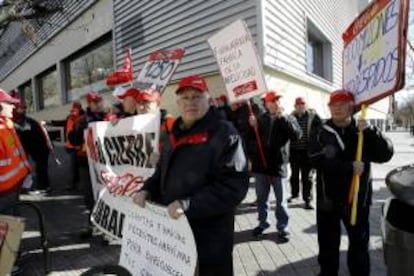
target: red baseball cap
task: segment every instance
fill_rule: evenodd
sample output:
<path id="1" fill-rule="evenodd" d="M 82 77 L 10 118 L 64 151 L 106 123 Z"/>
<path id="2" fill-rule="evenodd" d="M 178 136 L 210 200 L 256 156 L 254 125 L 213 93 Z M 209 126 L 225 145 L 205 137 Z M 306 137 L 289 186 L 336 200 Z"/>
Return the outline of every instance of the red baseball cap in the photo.
<path id="1" fill-rule="evenodd" d="M 125 99 L 127 97 L 133 97 L 135 99 L 138 97 L 141 92 L 141 91 L 136 88 L 132 87 L 133 88 L 130 88 L 124 91 L 122 94 L 116 96 L 120 99 Z"/>
<path id="2" fill-rule="evenodd" d="M 138 96 L 137 94 L 136 101 L 139 102 L 160 102 L 160 93 L 157 91 L 153 89 L 148 89 L 143 91 L 141 91 Z"/>
<path id="3" fill-rule="evenodd" d="M 11 96 L 2 89 L 0 87 L 0 102 L 3 102 L 11 104 L 16 104 L 20 103 L 20 100 Z"/>
<path id="4" fill-rule="evenodd" d="M 330 96 L 330 99 L 328 105 L 330 105 L 339 102 L 354 102 L 354 95 L 349 91 L 342 89 L 338 89 L 340 90 L 333 91 Z"/>
<path id="5" fill-rule="evenodd" d="M 283 96 L 279 95 L 276 95 L 278 94 L 274 91 L 268 91 L 262 98 L 264 102 L 272 102 L 276 101 Z"/>
<path id="6" fill-rule="evenodd" d="M 205 80 L 201 77 L 197 75 L 191 75 L 193 76 L 189 76 L 182 78 L 178 84 L 178 87 L 175 93 L 178 94 L 185 88 L 193 88 L 198 91 L 203 93 L 204 92 L 208 92 L 208 88 L 206 83 Z"/>
<path id="7" fill-rule="evenodd" d="M 302 97 L 297 97 L 295 100 L 295 105 L 305 105 L 306 103 Z"/>
<path id="8" fill-rule="evenodd" d="M 92 91 L 86 94 L 86 99 L 88 103 L 94 102 L 96 103 L 102 101 L 102 96 L 96 92 Z"/>

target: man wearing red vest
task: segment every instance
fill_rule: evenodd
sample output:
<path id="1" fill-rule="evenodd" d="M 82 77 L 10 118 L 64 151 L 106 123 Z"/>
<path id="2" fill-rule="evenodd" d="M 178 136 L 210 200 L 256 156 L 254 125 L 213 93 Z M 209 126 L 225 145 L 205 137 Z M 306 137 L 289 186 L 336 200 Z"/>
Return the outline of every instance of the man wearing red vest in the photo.
<path id="1" fill-rule="evenodd" d="M 18 201 L 20 187 L 24 179 L 30 172 L 30 166 L 23 148 L 17 135 L 12 120 L 14 104 L 18 103 L 20 101 L 7 94 L 4 90 L 0 89 L 0 214 L 10 214 L 12 210 L 11 209 Z"/>

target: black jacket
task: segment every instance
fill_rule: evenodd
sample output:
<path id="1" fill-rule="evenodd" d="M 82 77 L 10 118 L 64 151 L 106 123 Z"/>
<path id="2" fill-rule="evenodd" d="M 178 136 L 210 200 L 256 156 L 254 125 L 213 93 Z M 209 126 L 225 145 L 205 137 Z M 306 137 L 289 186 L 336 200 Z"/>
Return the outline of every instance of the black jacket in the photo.
<path id="1" fill-rule="evenodd" d="M 252 172 L 282 177 L 286 177 L 287 173 L 287 164 L 289 160 L 289 142 L 301 138 L 302 132 L 296 120 L 293 116 L 283 116 L 273 119 L 267 111 L 258 118 L 258 126 L 263 149 L 267 164 L 267 168 L 264 168 L 254 131 L 251 131 L 249 137 L 250 144 L 255 144 L 255 146 L 248 147 L 249 153 L 249 157 L 252 163 Z"/>
<path id="2" fill-rule="evenodd" d="M 233 248 L 234 220 L 236 206 L 243 200 L 248 188 L 248 182 L 247 163 L 240 136 L 230 123 L 219 118 L 218 114 L 211 110 L 189 130 L 181 130 L 182 119 L 178 118 L 173 126 L 172 132 L 173 138 L 169 139 L 163 148 L 160 161 L 153 176 L 146 181 L 143 188 L 150 193 L 151 200 L 163 205 L 167 205 L 175 200 L 189 200 L 189 207 L 185 212 L 194 234 L 200 263 L 214 263 L 221 262 L 226 258 L 230 257 Z"/>
<path id="3" fill-rule="evenodd" d="M 79 120 L 78 124 L 73 130 L 68 133 L 68 138 L 70 143 L 75 146 L 81 146 L 84 142 L 84 130 L 87 129 L 89 123 L 93 122 L 102 121 L 104 120 L 105 115 L 103 112 L 95 113 L 91 112 L 89 108 L 88 107 L 86 111 Z"/>
<path id="4" fill-rule="evenodd" d="M 358 137 L 358 130 L 354 119 L 348 127 L 341 128 L 334 125 L 331 119 L 324 124 L 311 135 L 310 140 L 309 154 L 312 164 L 317 168 L 317 180 L 318 206 L 328 208 L 334 204 L 338 204 L 342 205 L 347 203 L 348 196 L 353 174 L 353 162 L 355 161 Z M 391 141 L 383 135 L 376 127 L 371 126 L 364 130 L 364 139 L 362 157 L 364 164 L 364 171 L 360 178 L 359 203 L 363 205 L 368 205 L 371 203 L 372 188 L 372 183 L 370 163 L 375 162 L 382 163 L 390 160 L 393 155 L 393 147 Z"/>
<path id="5" fill-rule="evenodd" d="M 46 162 L 50 151 L 47 142 L 45 135 L 39 123 L 35 120 L 29 117 L 25 116 L 15 122 L 15 128 L 25 152 L 33 158 L 35 162 Z"/>

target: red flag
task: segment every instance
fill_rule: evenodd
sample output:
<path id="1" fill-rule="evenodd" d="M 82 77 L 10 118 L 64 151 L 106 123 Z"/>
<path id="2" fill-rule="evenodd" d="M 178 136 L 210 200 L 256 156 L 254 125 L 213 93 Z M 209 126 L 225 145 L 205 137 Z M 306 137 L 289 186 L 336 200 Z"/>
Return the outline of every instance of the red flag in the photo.
<path id="1" fill-rule="evenodd" d="M 124 61 L 124 65 L 119 69 L 108 77 L 106 82 L 108 86 L 112 86 L 125 83 L 131 82 L 133 79 L 133 72 L 132 65 L 131 50 L 129 47 L 126 51 L 126 55 Z"/>

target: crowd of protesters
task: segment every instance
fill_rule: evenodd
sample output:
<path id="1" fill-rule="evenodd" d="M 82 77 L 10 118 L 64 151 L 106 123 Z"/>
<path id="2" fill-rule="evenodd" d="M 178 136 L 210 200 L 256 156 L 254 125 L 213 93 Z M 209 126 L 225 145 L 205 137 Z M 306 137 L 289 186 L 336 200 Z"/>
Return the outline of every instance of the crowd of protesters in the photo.
<path id="1" fill-rule="evenodd" d="M 285 114 L 280 102 L 281 95 L 274 91 L 268 91 L 258 102 L 248 101 L 229 104 L 225 95 L 213 98 L 204 79 L 199 76 L 189 76 L 181 79 L 175 92 L 179 116 L 175 119 L 165 110 L 160 110 L 161 96 L 157 91 L 132 88 L 116 90 L 113 101 L 108 109 L 104 107 L 102 95 L 95 92 L 86 93 L 86 109 L 77 101 L 73 102 L 69 113 L 63 124 L 65 128 L 65 147 L 70 159 L 72 181 L 67 190 L 83 192 L 87 209 L 92 212 L 94 201 L 83 134 L 89 123 L 105 120 L 115 124 L 124 118 L 157 111 L 161 111 L 160 155 L 150 156 L 156 171 L 145 183 L 141 191 L 134 196 L 134 203 L 144 207 L 147 199 L 166 206 L 171 218 L 177 218 L 185 213 L 193 231 L 199 257 L 197 270 L 200 275 L 233 275 L 232 255 L 234 232 L 234 220 L 237 207 L 246 195 L 250 183 L 254 183 L 257 200 L 258 225 L 252 231 L 252 235 L 258 238 L 273 224 L 269 214 L 269 195 L 272 187 L 276 198 L 275 225 L 280 241 L 289 242 L 289 217 L 288 204 L 297 201 L 301 191 L 304 209 L 314 210 L 312 189 L 316 182 L 316 208 L 319 250 L 320 275 L 338 275 L 339 260 L 340 220 L 345 223 L 350 242 L 349 246 L 348 263 L 351 275 L 369 275 L 369 258 L 368 251 L 369 229 L 368 220 L 372 191 L 370 173 L 370 162 L 387 162 L 393 155 L 392 143 L 374 126 L 369 126 L 365 120 L 353 120 L 354 100 L 352 93 L 344 90 L 332 92 L 328 104 L 331 116 L 328 120 L 322 120 L 314 110 L 309 109 L 303 96 L 295 99 L 293 114 Z M 26 115 L 24 102 L 0 89 L 0 155 L 0 214 L 7 213 L 16 202 L 21 189 L 51 192 L 48 172 L 48 160 L 51 149 L 42 125 Z M 349 225 L 350 207 L 347 200 L 353 173 L 361 175 L 361 188 L 359 194 L 360 214 L 355 226 Z M 354 161 L 359 129 L 365 136 L 362 161 Z M 92 235 L 91 225 L 81 234 L 86 238 Z M 80 186 L 81 179 L 86 185 Z M 194 162 L 195 154 L 198 161 Z"/>

